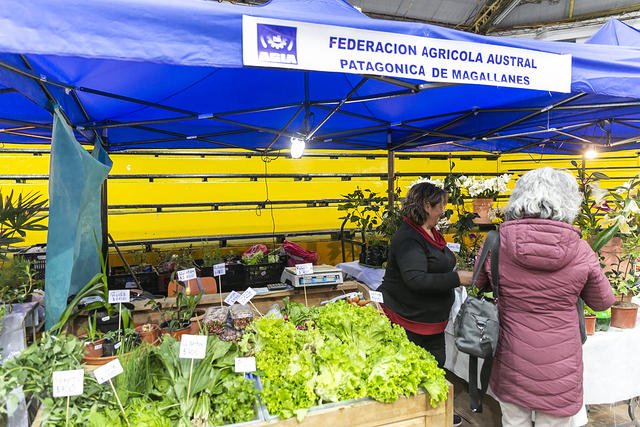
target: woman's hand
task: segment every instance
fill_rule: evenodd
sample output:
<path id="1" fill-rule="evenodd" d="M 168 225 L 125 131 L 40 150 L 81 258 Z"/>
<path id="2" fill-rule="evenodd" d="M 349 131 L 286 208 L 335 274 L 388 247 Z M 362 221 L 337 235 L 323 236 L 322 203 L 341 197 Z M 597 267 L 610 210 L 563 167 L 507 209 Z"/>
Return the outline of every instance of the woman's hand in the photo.
<path id="1" fill-rule="evenodd" d="M 460 284 L 464 286 L 468 286 L 471 285 L 472 278 L 473 276 L 473 272 L 469 271 L 461 270 L 457 270 L 457 273 L 459 278 Z"/>

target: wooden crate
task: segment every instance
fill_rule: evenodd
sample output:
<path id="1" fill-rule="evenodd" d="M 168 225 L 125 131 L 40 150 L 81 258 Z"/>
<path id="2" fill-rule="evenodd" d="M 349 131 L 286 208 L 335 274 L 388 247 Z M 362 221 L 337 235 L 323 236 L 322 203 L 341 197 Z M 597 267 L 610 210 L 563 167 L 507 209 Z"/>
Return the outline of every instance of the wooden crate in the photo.
<path id="1" fill-rule="evenodd" d="M 448 382 L 449 391 L 446 401 L 434 408 L 429 403 L 429 394 L 423 393 L 409 397 L 402 397 L 393 403 L 383 403 L 372 400 L 361 401 L 341 406 L 334 406 L 324 409 L 316 409 L 310 410 L 304 420 L 300 424 L 295 417 L 284 420 L 276 419 L 264 422 L 252 424 L 252 427 L 299 427 L 355 426 L 362 427 L 384 426 L 393 427 L 407 427 L 428 426 L 449 427 L 452 423 L 453 416 L 454 394 L 453 385 Z"/>

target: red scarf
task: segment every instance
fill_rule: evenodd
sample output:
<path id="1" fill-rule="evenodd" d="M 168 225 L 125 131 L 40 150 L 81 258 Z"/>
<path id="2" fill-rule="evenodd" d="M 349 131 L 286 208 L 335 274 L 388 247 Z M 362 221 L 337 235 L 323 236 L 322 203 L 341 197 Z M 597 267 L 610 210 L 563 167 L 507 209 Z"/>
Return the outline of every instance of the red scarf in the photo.
<path id="1" fill-rule="evenodd" d="M 433 233 L 433 238 L 428 234 L 424 228 L 414 223 L 409 219 L 407 217 L 403 217 L 405 222 L 415 230 L 430 243 L 442 250 L 446 246 L 446 242 L 443 236 L 435 227 L 431 229 L 432 235 Z"/>

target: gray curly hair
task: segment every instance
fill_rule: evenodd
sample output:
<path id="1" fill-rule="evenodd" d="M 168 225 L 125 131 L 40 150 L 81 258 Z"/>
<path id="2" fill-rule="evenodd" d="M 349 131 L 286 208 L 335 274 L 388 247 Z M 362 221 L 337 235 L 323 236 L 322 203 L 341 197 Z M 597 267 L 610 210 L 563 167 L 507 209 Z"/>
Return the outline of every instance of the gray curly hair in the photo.
<path id="1" fill-rule="evenodd" d="M 582 200 L 582 196 L 578 189 L 577 181 L 571 173 L 565 170 L 554 169 L 550 167 L 544 167 L 529 171 L 520 177 L 517 181 L 514 189 L 511 194 L 505 214 L 506 220 L 511 220 L 532 217 L 554 220 L 572 224 L 577 216 Z"/>

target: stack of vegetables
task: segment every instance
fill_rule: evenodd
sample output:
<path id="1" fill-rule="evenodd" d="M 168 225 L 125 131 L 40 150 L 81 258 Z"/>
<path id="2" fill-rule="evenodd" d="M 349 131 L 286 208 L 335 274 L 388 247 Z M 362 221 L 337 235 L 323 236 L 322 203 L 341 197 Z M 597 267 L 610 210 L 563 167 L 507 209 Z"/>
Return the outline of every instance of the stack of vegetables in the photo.
<path id="1" fill-rule="evenodd" d="M 421 386 L 430 394 L 430 403 L 434 406 L 447 399 L 447 385 L 443 370 L 437 367 L 437 363 L 432 355 L 409 341 L 403 329 L 396 325 L 391 325 L 387 318 L 369 306 L 361 307 L 341 301 L 320 307 L 305 307 L 297 303 L 290 303 L 286 298 L 283 318 L 268 317 L 256 319 L 243 338 L 242 348 L 246 351 L 253 351 L 263 386 L 261 397 L 270 414 L 285 418 L 295 415 L 301 420 L 310 407 L 323 403 L 370 397 L 382 402 L 395 401 L 398 397 L 416 394 Z"/>
<path id="2" fill-rule="evenodd" d="M 194 362 L 190 388 L 190 398 L 187 404 L 187 389 L 191 359 L 179 359 L 179 343 L 167 335 L 159 347 L 145 345 L 130 354 L 119 357 L 124 372 L 114 378 L 113 383 L 123 406 L 130 425 L 155 427 L 220 425 L 246 421 L 256 418 L 257 398 L 255 383 L 234 372 L 234 362 L 236 357 L 241 355 L 236 344 L 222 341 L 213 335 L 208 338 L 206 358 Z M 28 348 L 18 357 L 7 362 L 0 370 L 0 401 L 6 399 L 10 391 L 16 386 L 23 385 L 25 392 L 33 391 L 44 407 L 44 425 L 65 425 L 66 399 L 52 397 L 51 375 L 54 370 L 80 369 L 83 344 L 72 336 L 62 335 L 57 337 L 47 336 Z M 118 407 L 108 384 L 98 385 L 92 374 L 87 371 L 84 382 L 84 394 L 70 398 L 69 425 L 104 426 L 116 426 L 127 425 Z M 6 410 L 5 405 L 0 405 L 0 412 Z"/>

